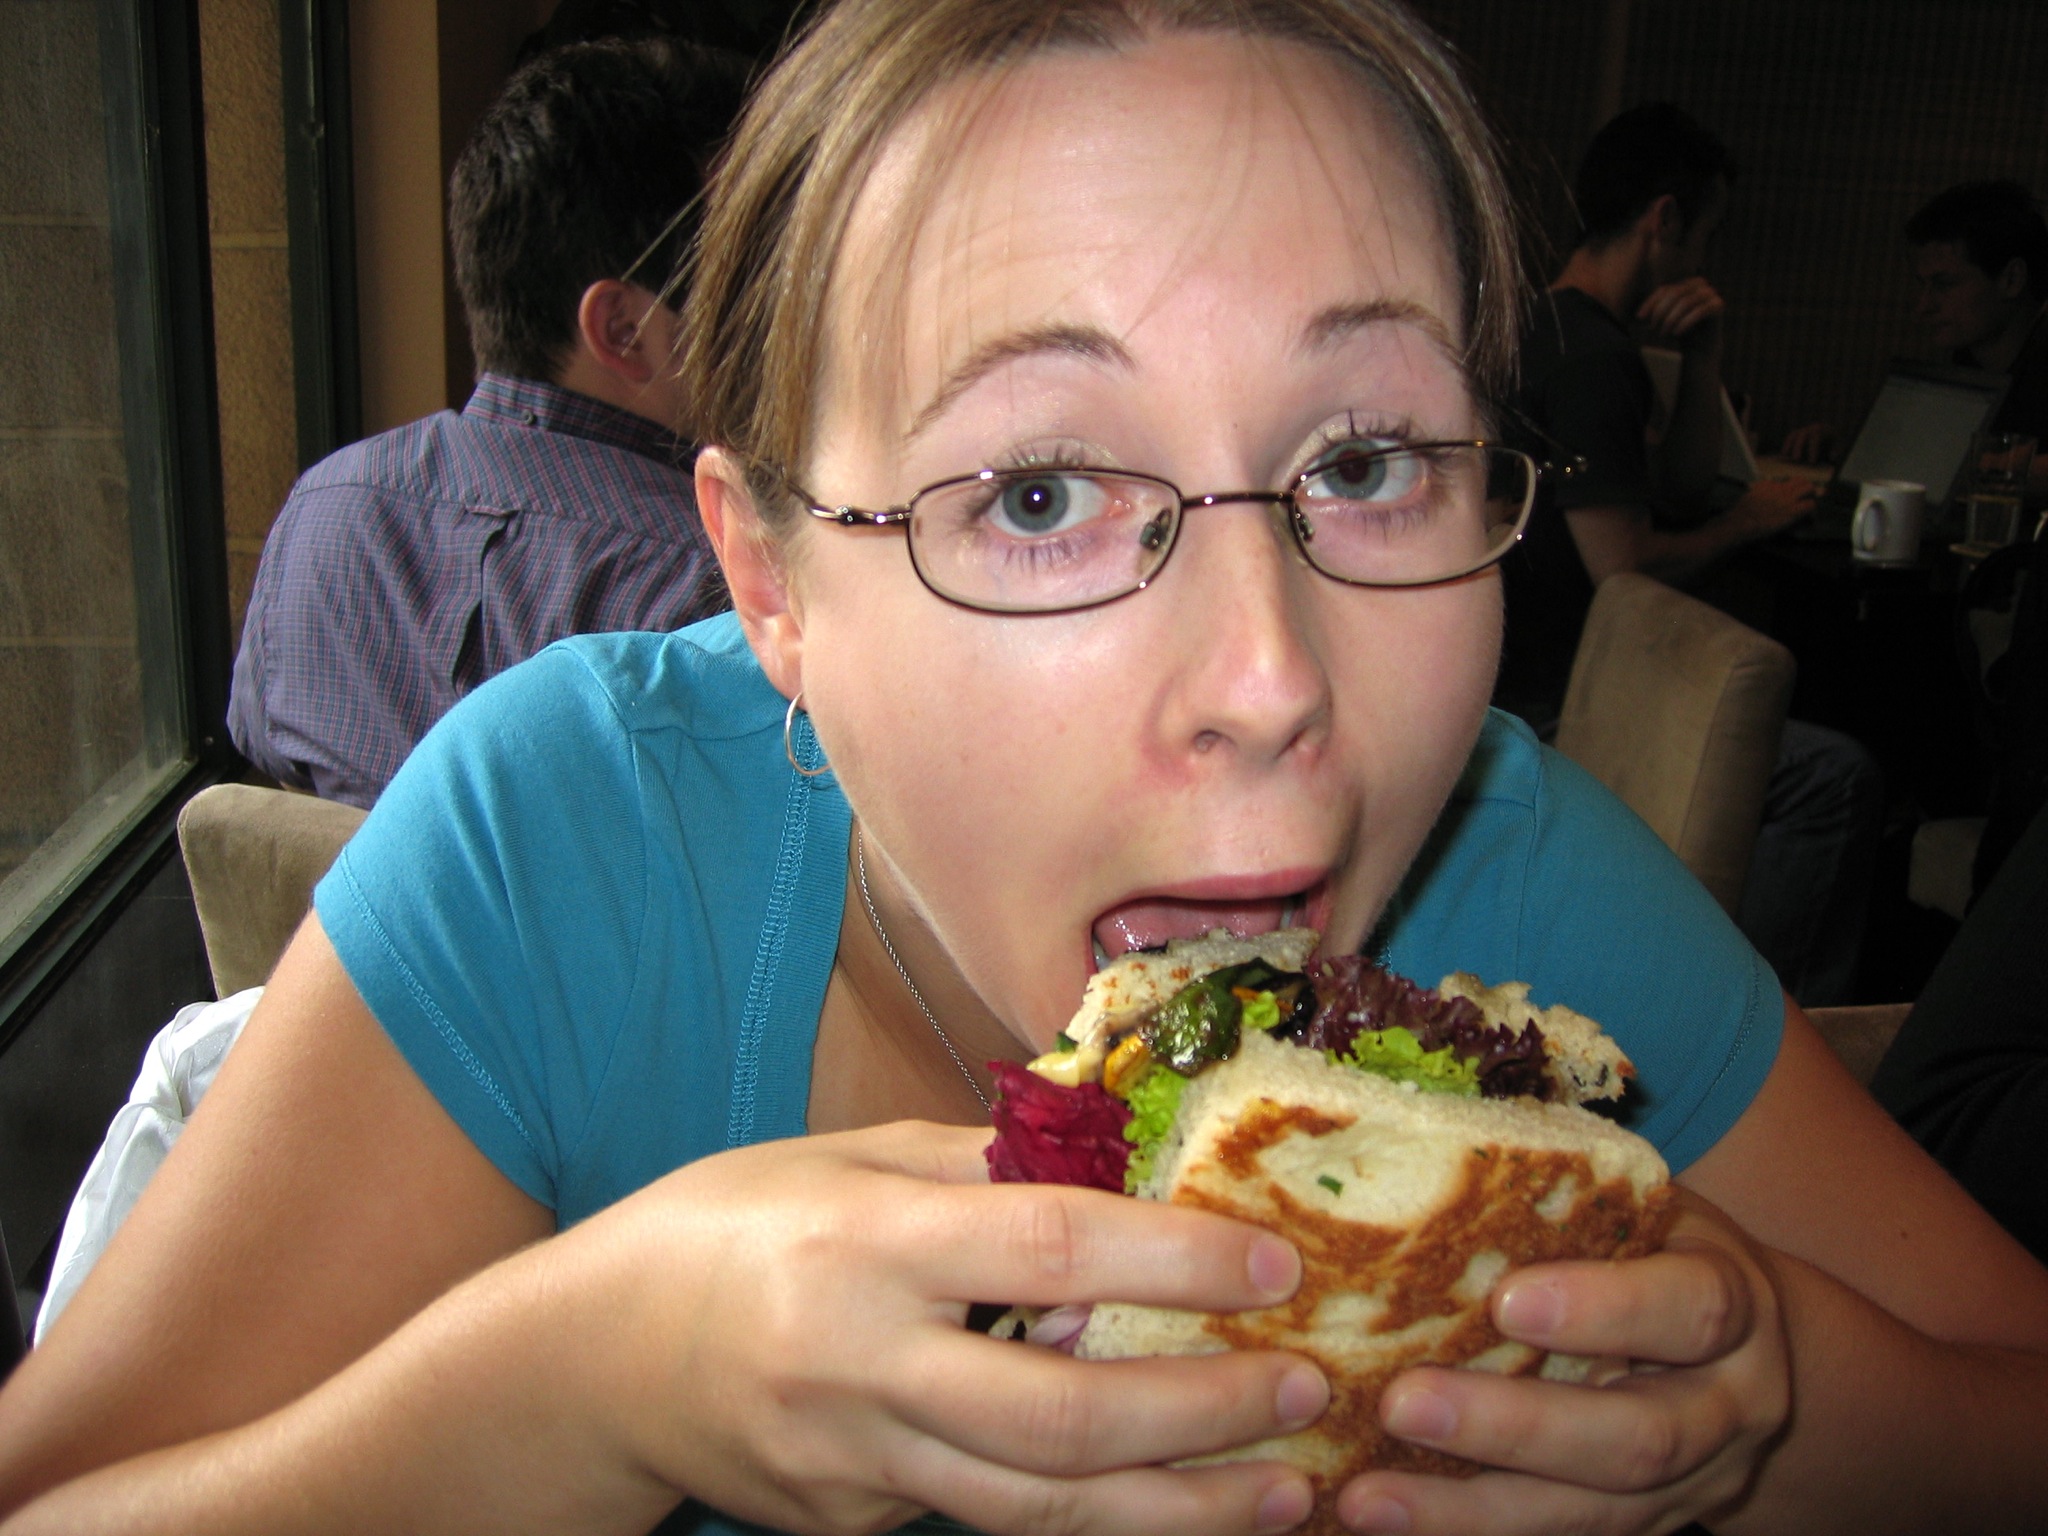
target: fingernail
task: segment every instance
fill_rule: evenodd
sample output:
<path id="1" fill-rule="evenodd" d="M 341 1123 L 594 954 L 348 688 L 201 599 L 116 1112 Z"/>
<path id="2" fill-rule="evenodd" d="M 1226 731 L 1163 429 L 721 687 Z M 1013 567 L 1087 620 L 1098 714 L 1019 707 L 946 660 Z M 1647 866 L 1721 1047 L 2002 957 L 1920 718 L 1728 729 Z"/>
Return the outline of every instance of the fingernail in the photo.
<path id="1" fill-rule="evenodd" d="M 1260 1500 L 1255 1517 L 1258 1533 L 1274 1533 L 1291 1529 L 1307 1518 L 1312 1508 L 1313 1496 L 1307 1482 L 1297 1479 L 1291 1479 L 1276 1484 L 1267 1490 Z"/>
<path id="2" fill-rule="evenodd" d="M 1281 1380 L 1276 1395 L 1276 1414 L 1281 1424 L 1289 1430 L 1304 1426 L 1319 1417 L 1328 1405 L 1329 1391 L 1327 1382 L 1321 1372 L 1309 1366 L 1298 1366 L 1288 1370 Z"/>
<path id="3" fill-rule="evenodd" d="M 1511 1286 L 1500 1299 L 1497 1310 L 1498 1323 L 1504 1332 L 1524 1341 L 1540 1341 L 1554 1334 L 1564 1319 L 1565 1299 L 1554 1285 L 1533 1281 Z"/>
<path id="4" fill-rule="evenodd" d="M 1277 1301 L 1292 1295 L 1300 1282 L 1300 1263 L 1295 1248 L 1284 1240 L 1265 1233 L 1254 1240 L 1248 1253 L 1248 1270 L 1251 1283 L 1260 1293 Z"/>
<path id="5" fill-rule="evenodd" d="M 1385 1411 L 1384 1422 L 1390 1432 L 1405 1439 L 1430 1443 L 1441 1443 L 1449 1440 L 1457 1430 L 1459 1417 L 1456 1407 L 1446 1398 L 1425 1388 L 1412 1387 L 1395 1396 Z"/>
<path id="6" fill-rule="evenodd" d="M 1391 1536 L 1408 1531 L 1411 1525 L 1411 1515 L 1406 1506 L 1382 1496 L 1370 1495 L 1361 1500 L 1339 1510 L 1340 1517 L 1350 1529 L 1373 1536 Z"/>

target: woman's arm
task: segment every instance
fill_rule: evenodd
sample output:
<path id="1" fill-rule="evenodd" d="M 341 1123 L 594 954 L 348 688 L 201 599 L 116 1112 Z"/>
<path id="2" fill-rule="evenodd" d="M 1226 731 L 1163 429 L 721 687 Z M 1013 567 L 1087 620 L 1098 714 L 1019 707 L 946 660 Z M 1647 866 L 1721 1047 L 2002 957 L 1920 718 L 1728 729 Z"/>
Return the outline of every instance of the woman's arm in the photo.
<path id="1" fill-rule="evenodd" d="M 1904 1322 L 1936 1339 L 2048 1351 L 2048 1273 L 1968 1197 L 1855 1082 L 1796 1006 L 1787 1000 L 1784 1044 L 1761 1093 L 1730 1133 L 1684 1175 L 1682 1181 L 1721 1206 L 1755 1239 L 1847 1284 Z"/>
<path id="2" fill-rule="evenodd" d="M 1223 1310 L 1274 1303 L 1299 1282 L 1293 1249 L 1253 1227 L 1094 1191 L 985 1184 L 984 1133 L 913 1125 L 755 1146 L 695 1163 L 546 1242 L 551 1217 L 492 1170 L 420 1085 L 355 995 L 316 922 L 307 925 L 191 1127 L 48 1342 L 0 1395 L 0 1505 L 7 1534 L 176 1529 L 216 1532 L 645 1530 L 686 1491 L 745 1518 L 807 1532 L 873 1531 L 937 1507 L 996 1531 L 1047 1528 L 1192 1536 L 1286 1528 L 1307 1512 L 1300 1474 L 1265 1463 L 1168 1472 L 1148 1465 L 1249 1442 L 1309 1422 L 1328 1401 L 1320 1376 L 1289 1356 L 1246 1355 L 1094 1365 L 964 1332 L 966 1301 L 986 1296 L 1047 1305 L 1114 1297 Z"/>
<path id="3" fill-rule="evenodd" d="M 1752 1501 L 1727 1530 L 1996 1530 L 2037 1528 L 2048 1505 L 2048 1275 L 1859 1089 L 1797 1008 L 1788 1002 L 1785 1044 L 1761 1095 L 1732 1132 L 1684 1177 L 1762 1243 L 1785 1310 L 1795 1374 L 1791 1429 L 1763 1472 Z"/>
<path id="4" fill-rule="evenodd" d="M 553 1217 L 494 1169 L 435 1101 L 364 1007 L 318 924 L 309 917 L 190 1125 L 74 1301 L 0 1394 L 0 1511 L 87 1468 L 246 1422 L 290 1401 L 344 1367 L 459 1280 L 553 1230 Z"/>
<path id="5" fill-rule="evenodd" d="M 1600 1391 L 1442 1371 L 1414 1372 L 1391 1387 L 1381 1409 L 1396 1432 L 1505 1469 L 1462 1482 L 1374 1473 L 1350 1486 L 1340 1507 L 1362 1531 L 1638 1531 L 1701 1519 L 1726 1532 L 2027 1531 L 2048 1507 L 2048 1276 L 1917 1149 L 1856 1086 L 1789 1000 L 1784 1039 L 1770 1078 L 1743 1118 L 1680 1182 L 1718 1204 L 1740 1231 L 1702 1202 L 1688 1210 L 1666 1255 L 1626 1265 L 1547 1265 L 1514 1275 L 1495 1296 L 1495 1318 L 1508 1334 L 1550 1348 L 1663 1362 L 1677 1368 L 1627 1376 Z"/>

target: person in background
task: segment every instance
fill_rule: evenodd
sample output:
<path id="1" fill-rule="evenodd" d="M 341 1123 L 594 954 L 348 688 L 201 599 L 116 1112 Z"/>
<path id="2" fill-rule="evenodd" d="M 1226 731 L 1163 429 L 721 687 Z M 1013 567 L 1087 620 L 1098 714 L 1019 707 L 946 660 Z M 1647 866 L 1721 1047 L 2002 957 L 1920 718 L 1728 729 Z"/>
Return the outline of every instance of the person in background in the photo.
<path id="1" fill-rule="evenodd" d="M 1673 105 L 1650 103 L 1619 115 L 1597 134 L 1585 153 L 1573 190 L 1583 232 L 1553 286 L 1537 300 L 1523 337 L 1521 385 L 1509 431 L 1541 459 L 1579 458 L 1579 470 L 1542 494 L 1522 546 L 1508 559 L 1509 636 L 1498 699 L 1543 732 L 1554 726 L 1593 589 L 1608 575 L 1627 569 L 1680 583 L 1719 555 L 1794 522 L 1811 507 L 1811 489 L 1788 482 L 1763 481 L 1727 510 L 1701 518 L 1715 487 L 1719 448 L 1723 300 L 1701 273 L 1726 208 L 1736 165 L 1722 142 Z M 1662 432 L 1651 438 L 1657 397 L 1640 349 L 1645 341 L 1675 348 L 1682 359 L 1677 399 Z"/>
<path id="2" fill-rule="evenodd" d="M 303 475 L 277 518 L 259 565 L 235 668 L 228 724 L 242 754 L 281 784 L 367 807 L 432 724 L 475 686 L 561 637 L 581 632 L 675 629 L 726 607 L 726 596 L 696 514 L 682 396 L 670 363 L 678 322 L 660 292 L 677 266 L 705 169 L 744 98 L 743 63 L 675 41 L 582 43 L 545 54 L 517 72 L 459 157 L 450 186 L 450 230 L 456 276 L 481 374 L 469 403 L 345 448 Z"/>
<path id="3" fill-rule="evenodd" d="M 1950 186 L 1919 209 L 1905 225 L 1915 278 L 1915 317 L 1934 344 L 1956 365 L 2009 375 L 2011 383 L 1989 430 L 2048 439 L 2048 328 L 2039 323 L 2048 289 L 2048 225 L 2029 190 L 2013 180 L 1989 180 Z M 1814 423 L 1789 433 L 1782 450 L 1785 457 L 1813 463 L 1831 456 L 1837 436 L 1827 424 Z M 2037 497 L 2048 495 L 2048 465 L 2037 459 L 2031 489 Z"/>
<path id="4" fill-rule="evenodd" d="M 1593 591 L 1610 574 L 1632 570 L 1680 585 L 1731 551 L 1789 526 L 1812 510 L 1815 489 L 1804 482 L 1762 479 L 1721 511 L 1711 511 L 1720 448 L 1723 299 L 1702 274 L 1713 237 L 1726 211 L 1737 166 L 1723 142 L 1676 106 L 1658 103 L 1636 107 L 1610 121 L 1589 144 L 1574 185 L 1582 233 L 1553 286 L 1537 300 L 1523 337 L 1521 384 L 1508 429 L 1519 445 L 1542 459 L 1579 459 L 1577 472 L 1541 492 L 1522 545 L 1504 561 L 1508 626 L 1495 700 L 1547 735 L 1554 730 Z M 1882 806 L 1881 778 L 1867 752 L 1846 735 L 1788 720 L 1738 921 L 1796 998 L 1808 1006 L 1844 1001 L 1853 981 Z M 1657 395 L 1639 348 L 1645 342 L 1676 348 L 1682 359 L 1677 399 L 1661 431 L 1654 431 Z"/>
<path id="5" fill-rule="evenodd" d="M 558 0 L 544 24 L 525 38 L 514 61 L 521 66 L 542 53 L 572 43 L 605 39 L 675 38 L 765 63 L 805 9 L 808 0 Z"/>
<path id="6" fill-rule="evenodd" d="M 1979 899 L 1933 973 L 1871 1081 L 1872 1096 L 1992 1215 L 2037 1257 L 2048 1263 L 2048 1183 L 2040 1176 L 2048 1125 L 2048 951 L 2040 941 L 2048 926 L 2048 811 L 2037 815 Z"/>

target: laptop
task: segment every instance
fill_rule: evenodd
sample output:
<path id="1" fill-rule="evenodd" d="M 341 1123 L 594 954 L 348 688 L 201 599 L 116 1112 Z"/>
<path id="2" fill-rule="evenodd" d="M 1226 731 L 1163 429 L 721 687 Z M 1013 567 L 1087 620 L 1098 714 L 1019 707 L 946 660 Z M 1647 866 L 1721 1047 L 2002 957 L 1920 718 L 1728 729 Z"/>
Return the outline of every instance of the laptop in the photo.
<path id="1" fill-rule="evenodd" d="M 1973 438 L 1994 420 L 2010 381 L 2007 375 L 1907 359 L 1895 359 L 1889 366 L 1879 394 L 1837 474 L 1837 480 L 1858 485 L 1873 479 L 1903 480 L 1923 485 L 1930 517 L 1946 507 L 1964 469 Z"/>

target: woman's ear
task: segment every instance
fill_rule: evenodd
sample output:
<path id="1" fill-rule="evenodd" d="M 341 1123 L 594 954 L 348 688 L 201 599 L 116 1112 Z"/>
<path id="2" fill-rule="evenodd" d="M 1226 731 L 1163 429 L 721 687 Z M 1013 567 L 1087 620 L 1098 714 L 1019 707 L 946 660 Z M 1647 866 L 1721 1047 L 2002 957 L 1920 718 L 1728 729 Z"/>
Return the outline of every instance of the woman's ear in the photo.
<path id="1" fill-rule="evenodd" d="M 710 542 L 722 568 L 734 607 L 750 645 L 773 686 L 787 698 L 801 692 L 802 621 L 784 552 L 761 519 L 741 459 L 728 449 L 711 445 L 700 452 L 695 462 L 695 486 L 699 511 Z"/>

